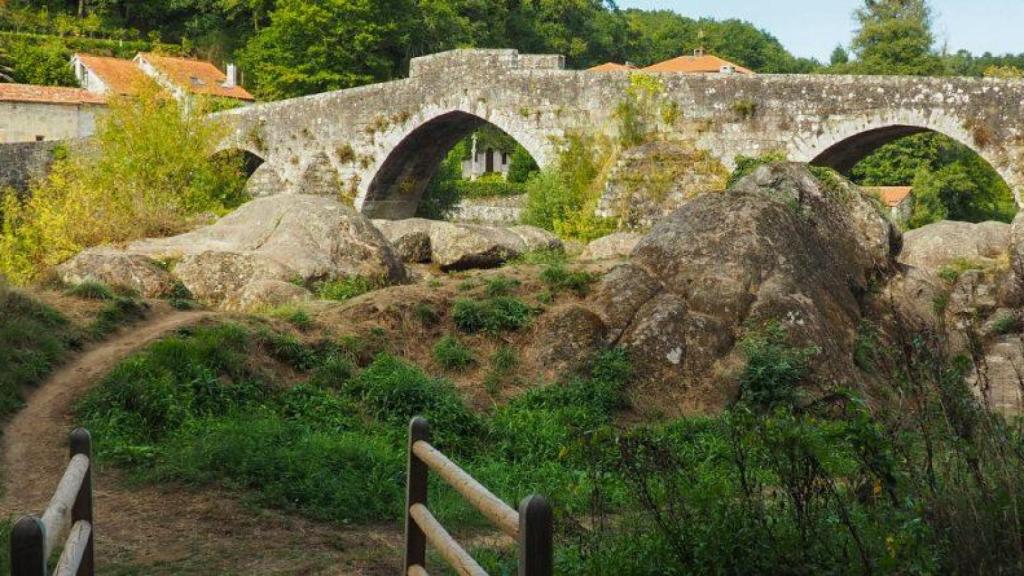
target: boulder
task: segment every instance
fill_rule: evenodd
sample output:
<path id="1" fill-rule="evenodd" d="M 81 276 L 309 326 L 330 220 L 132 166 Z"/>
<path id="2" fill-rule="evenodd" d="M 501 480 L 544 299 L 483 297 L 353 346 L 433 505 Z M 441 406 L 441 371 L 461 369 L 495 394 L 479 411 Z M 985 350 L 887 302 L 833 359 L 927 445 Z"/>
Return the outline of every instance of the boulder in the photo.
<path id="1" fill-rule="evenodd" d="M 431 226 L 430 237 L 433 262 L 445 270 L 461 270 L 477 268 L 492 268 L 520 255 L 529 250 L 527 242 L 523 238 L 523 231 L 518 233 L 506 228 L 442 222 L 438 221 Z"/>
<path id="2" fill-rule="evenodd" d="M 994 411 L 1007 415 L 1018 415 L 1022 413 L 1022 391 L 1024 391 L 1024 340 L 1018 334 L 1001 338 L 986 351 L 984 360 L 967 380 L 968 384 L 984 406 Z"/>
<path id="3" fill-rule="evenodd" d="M 228 310 L 247 311 L 258 311 L 264 309 L 309 301 L 314 297 L 310 291 L 293 283 L 276 280 L 258 280 L 244 286 L 234 299 L 225 303 L 224 308 Z"/>
<path id="4" fill-rule="evenodd" d="M 546 230 L 537 227 L 525 225 L 516 225 L 507 229 L 520 238 L 525 246 L 525 251 L 548 250 L 560 251 L 565 249 L 561 240 L 554 234 Z"/>
<path id="5" fill-rule="evenodd" d="M 425 263 L 431 261 L 431 252 L 430 231 L 433 221 L 419 218 L 398 220 L 374 220 L 373 223 L 381 232 L 394 249 L 399 258 L 408 263 Z"/>
<path id="6" fill-rule="evenodd" d="M 1011 233 L 1011 225 L 999 222 L 970 223 L 966 222 L 942 221 L 909 231 L 904 234 L 903 248 L 898 260 L 909 265 L 934 270 L 960 262 L 971 262 L 977 264 L 992 264 L 1007 254 L 1010 245 Z"/>
<path id="7" fill-rule="evenodd" d="M 627 258 L 642 238 L 641 234 L 629 232 L 618 232 L 596 239 L 588 244 L 579 257 L 581 260 L 590 261 Z"/>
<path id="8" fill-rule="evenodd" d="M 551 379 L 560 377 L 566 373 L 582 369 L 605 340 L 605 326 L 600 317 L 588 308 L 577 305 L 569 305 L 546 314 L 535 329 L 535 337 L 534 348 L 537 352 L 537 363 Z"/>
<path id="9" fill-rule="evenodd" d="M 893 246 L 899 246 L 899 234 L 869 195 L 847 182 L 818 181 L 803 165 L 784 163 L 761 167 L 725 193 L 699 195 L 656 224 L 636 246 L 628 265 L 611 270 L 584 305 L 602 320 L 593 333 L 604 337 L 603 343 L 623 346 L 631 355 L 639 384 L 633 401 L 648 408 L 677 413 L 720 408 L 736 396 L 735 371 L 742 363 L 742 352 L 737 345 L 744 331 L 778 321 L 785 329 L 792 346 L 816 346 L 820 352 L 813 361 L 813 379 L 823 387 L 851 382 L 857 372 L 852 359 L 862 306 L 877 276 L 895 270 Z M 577 333 L 573 341 L 588 341 Z"/>
<path id="10" fill-rule="evenodd" d="M 73 258 L 57 267 L 57 272 L 62 281 L 67 284 L 77 284 L 90 280 L 102 282 L 111 286 L 128 289 L 148 298 L 162 297 L 170 293 L 175 283 L 174 277 L 164 268 L 151 258 L 142 255 L 125 253 L 106 248 L 95 248 L 84 251 Z"/>
<path id="11" fill-rule="evenodd" d="M 238 299 L 247 284 L 265 280 L 288 282 L 293 280 L 314 281 L 359 276 L 386 283 L 404 280 L 405 271 L 386 239 L 366 218 L 334 199 L 304 195 L 276 195 L 250 201 L 215 223 L 178 236 L 132 242 L 123 250 L 103 249 L 103 262 L 133 262 L 134 268 L 115 268 L 101 278 L 113 284 L 141 283 L 133 274 L 140 269 L 153 274 L 153 278 L 173 283 L 173 277 L 178 277 L 198 300 L 212 304 Z M 98 262 L 87 251 L 67 265 L 68 271 L 102 269 Z M 177 262 L 169 274 L 159 275 L 150 264 L 155 260 Z"/>

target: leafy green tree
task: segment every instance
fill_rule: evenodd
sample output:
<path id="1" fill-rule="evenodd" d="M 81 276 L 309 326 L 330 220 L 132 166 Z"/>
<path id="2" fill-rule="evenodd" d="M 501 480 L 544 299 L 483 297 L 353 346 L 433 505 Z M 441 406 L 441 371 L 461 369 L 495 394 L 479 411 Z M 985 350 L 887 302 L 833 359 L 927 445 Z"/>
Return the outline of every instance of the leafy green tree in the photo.
<path id="1" fill-rule="evenodd" d="M 510 159 L 508 175 L 507 176 L 508 181 L 514 183 L 526 183 L 532 175 L 536 173 L 539 169 L 537 163 L 525 148 L 520 145 L 517 145 Z"/>
<path id="2" fill-rule="evenodd" d="M 838 45 L 833 51 L 830 57 L 830 64 L 833 66 L 849 64 L 849 54 L 845 48 L 841 45 Z"/>
<path id="3" fill-rule="evenodd" d="M 400 72 L 400 65 L 406 54 L 415 6 L 411 0 L 279 0 L 270 18 L 270 25 L 262 29 L 243 50 L 241 61 L 249 72 L 249 78 L 256 93 L 267 99 L 276 99 L 346 88 L 393 78 Z"/>
<path id="4" fill-rule="evenodd" d="M 931 9 L 925 0 L 865 0 L 865 6 L 854 12 L 860 27 L 851 44 L 858 59 L 852 71 L 863 74 L 908 75 L 941 75 L 944 69 L 941 59 L 933 50 L 934 38 L 931 28 Z"/>
<path id="5" fill-rule="evenodd" d="M 973 221 L 995 220 L 1009 221 L 1016 211 L 1012 193 L 1007 184 L 989 164 L 968 147 L 944 135 L 928 132 L 900 139 L 883 146 L 856 165 L 851 173 L 854 181 L 865 186 L 885 186 L 914 185 L 915 210 L 909 225 L 915 227 L 943 219 Z"/>
<path id="6" fill-rule="evenodd" d="M 70 52 L 62 40 L 55 38 L 42 41 L 16 40 L 9 43 L 7 49 L 11 64 L 11 79 L 15 82 L 29 84 L 67 86 L 77 86 L 77 81 L 69 64 Z"/>

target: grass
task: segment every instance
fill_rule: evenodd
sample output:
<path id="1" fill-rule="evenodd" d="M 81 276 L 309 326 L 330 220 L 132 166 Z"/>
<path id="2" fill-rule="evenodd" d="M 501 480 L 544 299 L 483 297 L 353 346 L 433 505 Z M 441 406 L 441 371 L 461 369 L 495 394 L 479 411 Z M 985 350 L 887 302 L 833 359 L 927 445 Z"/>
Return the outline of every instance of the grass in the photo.
<path id="1" fill-rule="evenodd" d="M 64 358 L 69 350 L 79 348 L 83 342 L 83 334 L 63 315 L 20 291 L 0 285 L 0 367 L 0 415 L 10 414 L 22 405 L 21 389 L 39 384 Z"/>
<path id="2" fill-rule="evenodd" d="M 519 280 L 506 277 L 502 275 L 498 275 L 487 280 L 485 284 L 487 295 L 491 297 L 504 296 L 510 296 L 521 284 Z"/>
<path id="3" fill-rule="evenodd" d="M 597 275 L 584 271 L 571 271 L 565 268 L 563 264 L 551 264 L 546 266 L 541 273 L 541 279 L 548 287 L 551 291 L 556 293 L 560 291 L 570 291 L 581 297 L 586 295 L 589 291 L 591 286 L 597 279 Z"/>
<path id="4" fill-rule="evenodd" d="M 116 299 L 116 294 L 112 289 L 104 283 L 92 280 L 88 280 L 70 287 L 65 290 L 65 294 L 80 298 L 107 301 Z"/>
<path id="5" fill-rule="evenodd" d="M 126 324 L 140 320 L 145 318 L 149 310 L 149 306 L 145 301 L 130 297 L 116 296 L 104 305 L 93 322 L 88 329 L 89 335 L 94 339 L 101 339 Z"/>
<path id="6" fill-rule="evenodd" d="M 366 278 L 358 276 L 352 276 L 345 278 L 321 283 L 316 288 L 316 292 L 319 298 L 326 300 L 341 301 L 345 301 L 374 290 L 376 286 L 374 282 Z"/>
<path id="7" fill-rule="evenodd" d="M 456 338 L 450 335 L 447 335 L 438 341 L 433 350 L 433 358 L 445 369 L 451 371 L 463 371 L 473 366 L 476 362 L 475 356 L 472 350 L 464 345 Z"/>
<path id="8" fill-rule="evenodd" d="M 313 328 L 314 323 L 308 312 L 301 307 L 294 305 L 284 305 L 272 309 L 267 312 L 268 316 L 287 321 L 300 330 L 306 331 Z"/>
<path id="9" fill-rule="evenodd" d="M 533 312 L 527 305 L 520 300 L 515 298 L 502 296 L 478 300 L 466 298 L 458 299 L 453 303 L 451 313 L 452 319 L 458 329 L 466 333 L 488 332 L 494 334 L 506 331 L 514 331 L 523 328 L 530 322 Z"/>
<path id="10" fill-rule="evenodd" d="M 518 355 L 514 349 L 508 346 L 501 346 L 495 351 L 490 360 L 490 369 L 484 379 L 484 385 L 487 392 L 493 396 L 497 394 L 502 386 L 509 380 L 514 378 L 514 371 L 519 365 L 519 359 Z"/>

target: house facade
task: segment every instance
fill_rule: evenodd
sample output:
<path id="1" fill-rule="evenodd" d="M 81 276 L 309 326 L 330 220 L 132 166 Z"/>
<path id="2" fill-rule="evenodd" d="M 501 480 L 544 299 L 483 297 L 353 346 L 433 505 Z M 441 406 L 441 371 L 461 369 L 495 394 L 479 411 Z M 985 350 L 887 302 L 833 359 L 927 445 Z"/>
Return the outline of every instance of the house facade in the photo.
<path id="1" fill-rule="evenodd" d="M 75 54 L 71 63 L 81 87 L 93 93 L 107 95 L 136 95 L 145 81 L 154 81 L 180 101 L 185 102 L 195 96 L 206 96 L 233 100 L 243 105 L 254 102 L 255 98 L 239 84 L 237 70 L 234 65 L 228 65 L 226 73 L 211 63 L 193 59 L 167 56 L 150 53 L 139 53 L 131 60 L 85 54 Z"/>
<path id="2" fill-rule="evenodd" d="M 481 150 L 477 150 L 475 156 L 465 160 L 462 163 L 462 175 L 463 179 L 474 180 L 479 177 L 491 173 L 497 173 L 506 178 L 509 170 L 511 155 L 507 152 L 491 148 Z"/>
<path id="3" fill-rule="evenodd" d="M 909 186 L 883 186 L 879 187 L 867 187 L 866 189 L 878 195 L 879 199 L 885 207 L 889 209 L 893 221 L 900 223 L 905 223 L 910 219 L 913 209 L 913 188 Z"/>
<path id="4" fill-rule="evenodd" d="M 95 131 L 96 117 L 105 109 L 106 99 L 103 95 L 94 93 L 85 89 L 0 83 L 0 143 L 35 142 L 76 139 L 89 136 Z"/>

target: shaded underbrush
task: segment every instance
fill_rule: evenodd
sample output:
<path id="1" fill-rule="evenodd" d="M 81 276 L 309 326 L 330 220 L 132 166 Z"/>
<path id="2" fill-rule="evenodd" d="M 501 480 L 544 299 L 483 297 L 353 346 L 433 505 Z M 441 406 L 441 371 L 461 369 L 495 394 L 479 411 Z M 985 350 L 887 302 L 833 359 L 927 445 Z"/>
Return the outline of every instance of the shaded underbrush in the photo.
<path id="1" fill-rule="evenodd" d="M 866 346 L 865 361 L 887 385 L 870 403 L 854 392 L 839 391 L 824 397 L 809 395 L 801 385 L 816 351 L 790 348 L 780 327 L 768 326 L 748 332 L 743 342 L 749 365 L 741 377 L 741 398 L 724 414 L 640 425 L 623 424 L 630 367 L 626 353 L 615 348 L 596 355 L 586 372 L 537 386 L 485 410 L 471 410 L 453 385 L 388 352 L 384 342 L 367 339 L 322 337 L 307 342 L 266 324 L 223 324 L 184 331 L 120 365 L 79 407 L 79 419 L 94 432 L 101 458 L 129 468 L 142 480 L 224 485 L 261 504 L 336 523 L 397 522 L 402 516 L 406 430 L 409 417 L 422 414 L 432 422 L 435 444 L 510 504 L 532 492 L 546 493 L 556 506 L 559 574 L 621 574 L 1018 573 L 1023 566 L 1021 527 L 1024 444 L 1016 424 L 991 415 L 977 404 L 963 380 L 970 363 L 943 356 L 941 342 L 919 336 L 901 346 Z M 458 531 L 482 529 L 487 524 L 450 491 L 434 481 L 429 501 L 441 520 Z M 475 551 L 490 570 L 500 574 L 515 565 L 512 551 L 499 545 Z M 449 336 L 434 347 L 456 369 L 468 361 L 460 339 Z M 515 372 L 515 360 L 473 356 L 472 362 L 487 362 Z M 489 298 L 508 298 L 500 285 Z"/>

